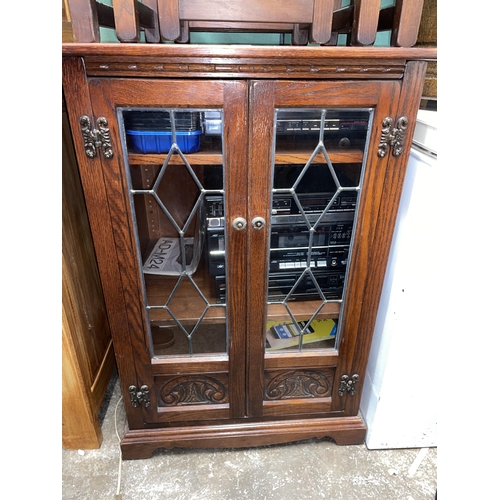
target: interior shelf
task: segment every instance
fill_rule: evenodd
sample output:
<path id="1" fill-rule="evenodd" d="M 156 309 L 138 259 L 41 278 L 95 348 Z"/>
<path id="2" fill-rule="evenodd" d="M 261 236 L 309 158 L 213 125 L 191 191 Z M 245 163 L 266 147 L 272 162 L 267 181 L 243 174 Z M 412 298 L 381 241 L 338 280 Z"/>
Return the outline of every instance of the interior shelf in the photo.
<path id="1" fill-rule="evenodd" d="M 201 152 L 186 154 L 185 156 L 188 162 L 192 165 L 222 165 L 223 157 L 221 153 L 206 151 L 208 152 Z M 130 165 L 162 165 L 168 154 L 151 154 L 129 153 L 129 161 Z M 184 165 L 183 161 L 180 155 L 173 154 L 169 160 L 169 164 L 178 165 Z"/>
<path id="2" fill-rule="evenodd" d="M 306 321 L 310 320 L 312 316 L 320 307 L 322 303 L 320 300 L 310 300 L 306 301 L 292 301 L 287 304 L 294 317 L 298 321 Z M 282 304 L 277 303 L 268 305 L 267 316 L 268 321 L 290 321 L 290 317 Z M 335 319 L 339 317 L 340 311 L 340 303 L 326 303 L 315 317 L 315 319 L 327 319 L 331 318 Z"/>
<path id="3" fill-rule="evenodd" d="M 331 163 L 361 163 L 363 160 L 363 150 L 350 149 L 348 150 L 340 150 L 328 153 Z M 306 164 L 309 160 L 311 156 L 311 152 L 304 153 L 291 150 L 289 151 L 280 151 L 275 154 L 275 164 Z M 326 163 L 326 158 L 320 154 L 314 158 L 314 163 Z"/>
<path id="4" fill-rule="evenodd" d="M 202 299 L 189 280 L 185 279 L 178 288 L 170 306 L 179 320 L 187 324 L 193 324 L 197 322 L 204 309 L 204 305 Z M 204 324 L 226 323 L 226 308 L 221 305 L 216 304 L 212 278 L 206 270 L 201 267 L 192 277 L 202 293 L 212 306 L 208 310 L 203 320 Z M 321 307 L 322 302 L 318 300 L 310 300 L 306 301 L 291 301 L 287 303 L 288 307 L 297 321 L 309 320 L 315 312 L 320 310 L 314 318 L 318 319 L 331 318 L 338 318 L 340 311 L 340 303 L 326 303 Z M 167 276 L 145 275 L 146 286 L 149 304 L 157 306 L 165 305 L 179 277 L 174 276 Z M 273 303 L 268 306 L 267 317 L 269 321 L 290 321 L 290 316 L 283 304 L 279 303 Z M 175 323 L 163 309 L 152 309 L 149 311 L 151 321 L 156 324 L 162 324 L 166 325 Z"/>
<path id="5" fill-rule="evenodd" d="M 199 153 L 186 154 L 185 156 L 188 162 L 193 165 L 222 165 L 223 161 L 223 157 L 221 153 L 207 152 L 197 152 Z M 291 150 L 276 153 L 275 158 L 275 164 L 306 164 L 312 154 L 310 152 L 304 153 Z M 363 150 L 351 149 L 349 150 L 341 150 L 330 153 L 329 158 L 332 163 L 361 163 L 363 160 Z M 162 165 L 166 158 L 166 154 L 151 154 L 129 153 L 129 165 L 142 165 L 146 166 L 155 165 Z M 178 155 L 172 155 L 169 163 L 173 165 L 183 165 L 182 158 Z M 327 163 L 323 155 L 317 155 L 314 161 L 316 163 Z"/>
<path id="6" fill-rule="evenodd" d="M 171 309 L 178 319 L 186 323 L 197 323 L 205 307 L 205 303 L 198 292 L 189 280 L 185 278 L 178 287 L 170 304 Z M 215 306 L 209 308 L 203 319 L 204 323 L 217 323 L 226 322 L 226 308 L 221 304 L 216 304 L 216 300 L 213 280 L 205 266 L 200 266 L 192 277 L 197 286 L 208 302 Z M 166 303 L 172 290 L 179 280 L 179 276 L 144 275 L 149 305 L 159 306 Z M 175 324 L 166 311 L 152 308 L 149 312 L 152 323 Z"/>

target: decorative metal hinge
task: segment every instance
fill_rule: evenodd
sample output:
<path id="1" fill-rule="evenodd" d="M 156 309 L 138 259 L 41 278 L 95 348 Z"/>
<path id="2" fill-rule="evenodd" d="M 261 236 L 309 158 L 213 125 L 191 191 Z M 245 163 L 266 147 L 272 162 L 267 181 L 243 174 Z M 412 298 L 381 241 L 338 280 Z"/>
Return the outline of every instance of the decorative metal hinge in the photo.
<path id="1" fill-rule="evenodd" d="M 342 375 L 338 394 L 339 392 L 339 396 L 344 396 L 347 391 L 351 396 L 356 394 L 355 386 L 359 380 L 359 374 L 354 374 L 350 379 L 348 375 Z"/>
<path id="2" fill-rule="evenodd" d="M 141 386 L 139 391 L 135 385 L 129 386 L 129 391 L 131 399 L 132 407 L 136 407 L 140 404 L 146 407 L 150 407 L 150 398 L 149 387 L 146 385 Z"/>
<path id="3" fill-rule="evenodd" d="M 99 117 L 96 122 L 97 126 L 96 130 L 92 128 L 91 120 L 88 116 L 84 115 L 80 117 L 80 123 L 81 131 L 84 141 L 85 152 L 88 157 L 95 158 L 97 154 L 97 148 L 101 148 L 105 157 L 109 159 L 113 157 L 113 153 L 107 119 L 103 117 Z"/>
<path id="4" fill-rule="evenodd" d="M 382 128 L 383 126 L 380 142 L 378 148 L 378 156 L 381 158 L 385 157 L 390 147 L 392 147 L 392 152 L 393 156 L 398 157 L 402 152 L 407 129 L 409 121 L 407 117 L 403 116 L 397 120 L 395 128 L 392 128 L 393 120 L 391 117 L 387 117 L 382 121 Z"/>

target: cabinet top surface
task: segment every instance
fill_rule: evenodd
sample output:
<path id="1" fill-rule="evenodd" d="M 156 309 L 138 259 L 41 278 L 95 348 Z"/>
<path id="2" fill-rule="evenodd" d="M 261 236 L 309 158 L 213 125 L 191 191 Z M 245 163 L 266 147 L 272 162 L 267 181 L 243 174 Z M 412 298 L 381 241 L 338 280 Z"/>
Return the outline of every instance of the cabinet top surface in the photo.
<path id="1" fill-rule="evenodd" d="M 437 60 L 437 48 L 420 47 L 406 48 L 384 47 L 334 47 L 312 46 L 305 47 L 291 46 L 258 46 L 236 45 L 202 45 L 146 44 L 89 43 L 62 43 L 62 56 L 139 57 L 187 57 L 235 59 L 240 58 L 292 58 L 298 60 L 313 59 L 323 59 L 398 60 L 426 60 L 430 61 Z"/>

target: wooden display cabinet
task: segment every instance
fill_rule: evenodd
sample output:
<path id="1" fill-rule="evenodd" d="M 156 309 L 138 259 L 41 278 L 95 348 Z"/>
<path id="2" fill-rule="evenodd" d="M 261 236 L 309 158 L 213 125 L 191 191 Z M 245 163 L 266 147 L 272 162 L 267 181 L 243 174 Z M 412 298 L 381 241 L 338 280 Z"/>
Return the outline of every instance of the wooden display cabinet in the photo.
<path id="1" fill-rule="evenodd" d="M 111 328 L 128 423 L 121 445 L 124 459 L 148 457 L 158 447 L 242 447 L 328 437 L 340 444 L 362 444 L 367 429 L 358 410 L 374 325 L 426 69 L 426 61 L 435 58 L 435 49 L 324 47 L 255 47 L 98 44 L 63 44 L 63 84 Z M 274 351 L 266 342 L 274 324 L 292 324 L 303 335 L 320 320 L 336 323 L 335 336 Z M 167 246 L 172 258 L 164 274 L 150 273 L 163 261 Z M 161 245 L 152 267 L 147 263 L 155 243 Z"/>

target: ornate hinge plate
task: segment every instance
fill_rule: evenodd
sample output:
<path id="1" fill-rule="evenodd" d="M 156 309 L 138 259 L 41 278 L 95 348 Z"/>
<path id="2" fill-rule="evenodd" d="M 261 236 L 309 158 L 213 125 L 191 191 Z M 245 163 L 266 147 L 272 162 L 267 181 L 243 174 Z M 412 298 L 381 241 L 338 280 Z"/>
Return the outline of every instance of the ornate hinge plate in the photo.
<path id="1" fill-rule="evenodd" d="M 97 128 L 93 129 L 91 120 L 88 116 L 84 115 L 80 117 L 80 125 L 81 131 L 84 141 L 85 152 L 88 157 L 95 158 L 97 154 L 97 148 L 101 148 L 105 157 L 109 159 L 113 157 L 113 153 L 109 129 L 107 120 L 103 117 L 99 117 L 96 122 Z"/>
<path id="2" fill-rule="evenodd" d="M 404 146 L 404 142 L 409 121 L 407 117 L 403 116 L 396 121 L 396 127 L 392 128 L 393 120 L 391 117 L 386 117 L 382 123 L 382 130 L 380 142 L 378 148 L 378 156 L 381 158 L 385 157 L 390 148 L 392 147 L 392 152 L 393 156 L 398 157 L 402 152 Z"/>
<path id="3" fill-rule="evenodd" d="M 351 378 L 347 375 L 343 375 L 341 378 L 339 390 L 339 396 L 344 396 L 346 392 L 352 396 L 356 394 L 356 385 L 359 380 L 359 374 L 354 374 Z"/>
<path id="4" fill-rule="evenodd" d="M 142 404 L 145 408 L 150 406 L 150 396 L 149 387 L 146 385 L 141 386 L 139 391 L 135 385 L 129 386 L 129 390 L 131 401 L 133 407 L 137 407 Z"/>

